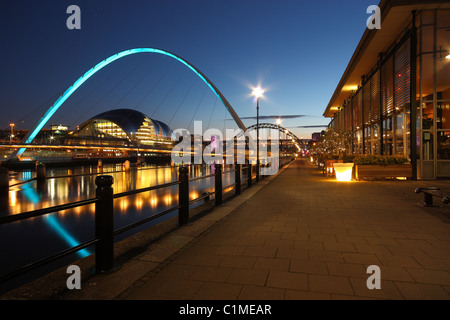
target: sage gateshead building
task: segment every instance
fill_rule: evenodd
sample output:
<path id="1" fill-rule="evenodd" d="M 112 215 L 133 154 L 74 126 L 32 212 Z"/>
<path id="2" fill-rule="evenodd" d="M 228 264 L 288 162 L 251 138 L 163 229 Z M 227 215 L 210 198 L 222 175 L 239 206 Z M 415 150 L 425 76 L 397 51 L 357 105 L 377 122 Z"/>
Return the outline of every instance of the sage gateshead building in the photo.
<path id="1" fill-rule="evenodd" d="M 410 158 L 412 166 L 412 178 L 417 179 L 429 179 L 450 178 L 450 5 L 449 1 L 419 0 L 381 0 L 379 4 L 381 21 L 380 28 L 366 29 L 341 79 L 322 116 L 331 118 L 329 126 L 339 133 L 352 132 L 352 145 L 347 147 L 355 154 L 403 155 Z"/>
<path id="2" fill-rule="evenodd" d="M 85 145 L 120 146 L 160 147 L 164 148 L 171 149 L 173 144 L 171 139 L 172 131 L 165 123 L 150 118 L 141 112 L 130 109 L 114 109 L 97 115 L 79 125 L 75 131 L 69 133 L 65 138 L 66 144 Z"/>

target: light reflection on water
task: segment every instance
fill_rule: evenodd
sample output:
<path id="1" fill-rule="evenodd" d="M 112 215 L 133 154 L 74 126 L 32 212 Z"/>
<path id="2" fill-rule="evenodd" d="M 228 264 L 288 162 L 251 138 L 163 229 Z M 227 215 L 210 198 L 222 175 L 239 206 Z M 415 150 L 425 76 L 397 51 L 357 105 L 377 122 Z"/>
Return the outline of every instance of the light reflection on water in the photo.
<path id="1" fill-rule="evenodd" d="M 0 265 L 0 275 L 11 271 L 19 267 L 54 254 L 60 251 L 90 240 L 94 238 L 95 205 L 88 205 L 43 216 L 16 222 L 0 226 L 0 247 L 1 257 L 5 262 Z M 47 179 L 43 182 L 33 181 L 11 187 L 6 198 L 3 196 L 0 216 L 11 215 L 86 199 L 94 198 L 96 189 L 95 181 L 96 175 L 86 175 L 70 177 Z M 114 199 L 114 220 L 115 230 L 178 205 L 178 185 L 161 189 L 145 192 L 130 196 Z M 154 165 L 137 169 L 133 168 L 128 172 L 110 172 L 122 169 L 122 165 L 103 165 L 103 173 L 114 177 L 114 194 L 166 183 L 177 180 L 178 176 L 178 168 L 167 166 L 163 167 Z M 190 199 L 198 198 L 205 192 L 210 192 L 214 190 L 214 177 L 190 181 Z M 47 176 L 73 175 L 86 172 L 93 173 L 97 172 L 97 168 L 93 166 L 67 169 L 47 169 Z M 35 177 L 35 171 L 12 172 L 10 186 Z M 190 178 L 211 174 L 210 166 L 190 166 Z M 178 215 L 174 210 L 171 214 L 144 225 L 140 229 L 132 230 L 115 238 L 119 240 L 134 233 L 166 219 Z M 223 185 L 228 186 L 234 182 L 234 173 L 223 175 Z M 90 255 L 93 251 L 89 248 L 77 252 L 76 259 Z"/>

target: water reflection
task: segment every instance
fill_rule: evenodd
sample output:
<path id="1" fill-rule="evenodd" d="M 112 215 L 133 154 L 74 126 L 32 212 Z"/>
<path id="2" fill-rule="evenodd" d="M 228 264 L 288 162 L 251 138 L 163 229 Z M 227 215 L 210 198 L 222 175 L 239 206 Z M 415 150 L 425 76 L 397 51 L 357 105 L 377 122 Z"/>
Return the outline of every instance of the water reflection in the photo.
<path id="1" fill-rule="evenodd" d="M 65 240 L 69 246 L 74 247 L 80 244 L 79 241 L 74 238 L 73 235 L 69 234 L 66 229 L 65 229 L 54 215 L 46 215 L 45 217 L 46 221 L 51 228 L 56 232 L 57 232 L 59 236 Z M 78 256 L 81 258 L 83 258 L 88 256 L 92 253 L 86 249 L 82 249 L 77 252 Z"/>

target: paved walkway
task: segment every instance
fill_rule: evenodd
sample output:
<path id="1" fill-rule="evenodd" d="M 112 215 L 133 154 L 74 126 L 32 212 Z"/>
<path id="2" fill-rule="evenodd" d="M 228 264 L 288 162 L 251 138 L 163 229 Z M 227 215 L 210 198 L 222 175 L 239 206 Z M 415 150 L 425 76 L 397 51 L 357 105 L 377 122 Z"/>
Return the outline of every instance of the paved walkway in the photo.
<path id="1" fill-rule="evenodd" d="M 450 210 L 442 207 L 425 208 L 420 206 L 423 196 L 412 191 L 418 186 L 439 186 L 450 192 L 448 181 L 367 181 L 340 183 L 326 176 L 306 161 L 295 161 L 276 176 L 262 181 L 246 191 L 242 195 L 189 226 L 177 229 L 170 235 L 160 240 L 155 248 L 138 256 L 115 273 L 105 276 L 105 281 L 95 277 L 78 292 L 65 295 L 63 299 L 183 299 L 232 300 L 236 299 L 257 300 L 343 299 L 450 299 L 450 219 L 444 214 Z M 367 268 L 371 265 L 379 266 L 381 288 L 369 290 L 367 286 L 368 275 Z"/>

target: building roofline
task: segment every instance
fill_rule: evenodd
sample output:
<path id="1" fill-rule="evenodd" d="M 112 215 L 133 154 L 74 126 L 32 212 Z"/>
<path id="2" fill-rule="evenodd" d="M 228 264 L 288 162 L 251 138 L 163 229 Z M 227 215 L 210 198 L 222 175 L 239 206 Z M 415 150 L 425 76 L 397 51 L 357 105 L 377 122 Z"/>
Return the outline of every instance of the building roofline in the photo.
<path id="1" fill-rule="evenodd" d="M 331 117 L 331 109 L 335 103 L 336 100 L 340 94 L 353 71 L 364 55 L 364 53 L 369 45 L 377 35 L 384 31 L 383 29 L 369 29 L 367 27 L 361 38 L 339 82 L 323 114 L 324 117 Z M 381 11 L 381 25 L 388 15 L 389 15 L 393 8 L 400 7 L 410 6 L 412 11 L 417 8 L 418 5 L 433 5 L 446 3 L 450 3 L 450 1 L 440 0 L 381 0 L 378 5 Z M 362 73 L 361 77 L 365 75 Z"/>

